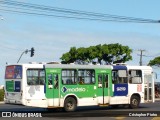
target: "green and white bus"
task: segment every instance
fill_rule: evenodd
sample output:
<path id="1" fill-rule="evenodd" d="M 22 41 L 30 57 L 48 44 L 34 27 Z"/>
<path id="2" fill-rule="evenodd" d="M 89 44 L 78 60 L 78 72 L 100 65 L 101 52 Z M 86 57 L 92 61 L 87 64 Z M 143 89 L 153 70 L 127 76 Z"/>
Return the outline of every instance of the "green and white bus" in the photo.
<path id="1" fill-rule="evenodd" d="M 142 103 L 154 102 L 154 82 L 153 71 L 151 67 L 147 66 L 135 66 L 113 65 L 51 65 L 53 64 L 47 65 L 46 63 L 45 68 L 46 73 L 45 86 L 45 91 L 47 102 L 47 108 L 52 108 L 61 107 L 68 111 L 74 111 L 77 106 L 95 106 L 93 105 L 105 106 L 112 105 L 110 106 L 125 105 L 130 105 L 131 108 L 135 108 L 139 107 L 139 104 Z"/>
<path id="2" fill-rule="evenodd" d="M 112 78 L 111 80 L 112 74 L 112 66 L 100 65 L 55 65 L 47 64 L 49 65 L 45 65 L 46 75 L 46 90 L 45 92 L 47 100 L 47 105 L 46 107 L 50 108 L 63 107 L 67 111 L 73 111 L 75 110 L 77 106 L 83 106 L 104 105 L 108 105 L 110 96 L 113 96 L 112 85 Z"/>
<path id="3" fill-rule="evenodd" d="M 22 104 L 28 106 L 40 107 L 49 109 L 58 108 L 63 108 L 67 111 L 75 111 L 77 107 L 82 106 L 107 106 L 128 105 L 132 108 L 137 108 L 141 102 L 142 103 L 154 102 L 154 79 L 152 67 L 146 66 L 110 65 L 85 65 L 63 64 L 20 64 L 16 65 L 12 65 L 6 66 L 6 82 L 5 101 L 11 103 L 17 103 L 18 100 Z M 7 73 L 10 66 L 14 66 L 15 68 L 20 66 L 21 72 L 21 78 L 9 77 L 11 73 Z M 11 81 L 14 87 L 14 91 L 10 89 Z M 16 81 L 18 81 L 21 83 L 18 85 Z M 18 89 L 16 86 L 20 86 Z M 18 99 L 17 96 L 21 96 Z"/>

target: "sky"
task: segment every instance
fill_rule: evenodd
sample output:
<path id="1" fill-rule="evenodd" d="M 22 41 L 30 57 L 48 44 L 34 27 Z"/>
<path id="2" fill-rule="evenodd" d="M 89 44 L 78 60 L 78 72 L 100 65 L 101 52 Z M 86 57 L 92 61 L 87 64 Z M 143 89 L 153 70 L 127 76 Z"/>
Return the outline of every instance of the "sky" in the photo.
<path id="1" fill-rule="evenodd" d="M 38 62 L 45 62 L 56 61 L 61 62 L 60 58 L 62 54 L 69 51 L 70 47 L 87 47 L 100 44 L 120 43 L 120 44 L 129 46 L 133 51 L 132 55 L 134 60 L 127 62 L 127 64 L 132 65 L 139 65 L 140 56 L 137 55 L 140 54 L 140 49 L 145 50 L 143 58 L 143 65 L 147 65 L 150 60 L 160 55 L 160 46 L 159 42 L 160 38 L 160 24 L 156 23 L 139 23 L 107 22 L 97 21 L 83 20 L 69 19 L 63 18 L 42 16 L 21 14 L 6 12 L 1 9 L 11 9 L 8 7 L 4 7 L 0 2 L 0 55 L 1 55 L 0 62 L 1 69 L 0 70 L 0 85 L 4 83 L 4 78 L 6 61 L 8 64 L 17 63 L 17 62 L 21 54 L 27 49 L 30 50 L 33 46 L 35 50 L 35 55 L 32 57 L 30 57 L 30 53 L 23 55 L 19 63 Z M 91 12 L 131 17 L 149 19 L 160 20 L 160 13 L 159 15 L 160 7 L 160 0 L 131 0 L 133 1 L 125 0 L 44 0 L 18 0 L 16 1 L 55 7 L 69 9 Z M 158 72 L 160 68 L 155 68 L 155 71 Z M 158 73 L 158 77 L 160 77 L 160 73 Z M 160 83 L 160 78 L 158 80 Z"/>

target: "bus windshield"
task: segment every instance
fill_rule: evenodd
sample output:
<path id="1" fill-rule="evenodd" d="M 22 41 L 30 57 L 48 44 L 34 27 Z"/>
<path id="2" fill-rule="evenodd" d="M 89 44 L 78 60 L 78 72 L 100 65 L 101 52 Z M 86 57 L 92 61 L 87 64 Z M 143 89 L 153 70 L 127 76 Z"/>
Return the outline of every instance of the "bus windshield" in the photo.
<path id="1" fill-rule="evenodd" d="M 10 65 L 12 66 L 7 66 L 6 68 L 5 75 L 5 79 L 22 79 L 22 66 L 20 65 Z"/>

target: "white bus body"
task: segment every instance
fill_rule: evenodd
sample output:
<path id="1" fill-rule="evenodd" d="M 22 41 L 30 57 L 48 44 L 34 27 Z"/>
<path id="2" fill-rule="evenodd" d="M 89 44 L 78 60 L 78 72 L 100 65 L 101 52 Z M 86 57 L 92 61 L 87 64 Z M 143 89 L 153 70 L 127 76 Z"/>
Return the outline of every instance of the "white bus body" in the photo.
<path id="1" fill-rule="evenodd" d="M 124 81 L 117 83 L 113 83 L 113 87 L 112 88 L 115 94 L 110 99 L 110 104 L 113 105 L 127 104 L 131 104 L 131 102 L 135 102 L 131 100 L 133 96 L 135 96 L 139 97 L 139 102 L 141 103 L 154 102 L 155 100 L 154 82 L 154 76 L 152 68 L 148 66 L 131 66 L 127 65 L 123 66 L 119 65 L 115 65 L 113 68 L 113 70 L 127 70 L 127 74 L 126 78 L 128 79 L 124 82 Z"/>
<path id="2" fill-rule="evenodd" d="M 5 103 L 18 104 L 26 105 L 30 104 L 34 104 L 36 106 L 42 105 L 43 102 L 42 101 L 46 100 L 44 92 L 45 75 L 43 67 L 43 64 L 11 64 L 13 65 L 8 65 L 6 66 L 5 81 L 5 97 L 4 99 Z M 36 83 L 36 82 L 35 78 L 40 79 L 37 77 L 41 77 L 41 82 L 44 82 L 42 83 Z M 18 71 L 19 77 L 16 77 L 17 68 L 19 69 Z M 30 83 L 28 82 L 31 81 L 35 83 Z M 18 66 L 20 67 L 17 67 Z"/>

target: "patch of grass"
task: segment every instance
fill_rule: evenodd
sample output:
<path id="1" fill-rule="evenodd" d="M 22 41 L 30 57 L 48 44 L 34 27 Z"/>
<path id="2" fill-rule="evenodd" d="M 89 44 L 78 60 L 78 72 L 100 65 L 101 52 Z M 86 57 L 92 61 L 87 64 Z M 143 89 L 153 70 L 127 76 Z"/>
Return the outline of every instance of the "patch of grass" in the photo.
<path id="1" fill-rule="evenodd" d="M 2 89 L 0 89 L 0 101 L 3 101 L 4 99 L 4 90 Z"/>

